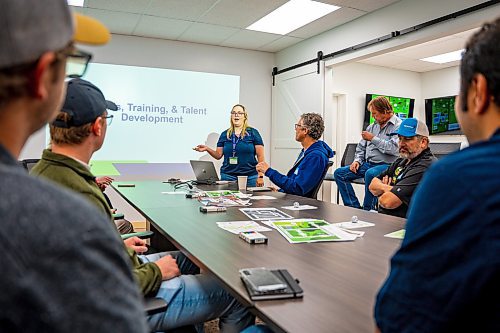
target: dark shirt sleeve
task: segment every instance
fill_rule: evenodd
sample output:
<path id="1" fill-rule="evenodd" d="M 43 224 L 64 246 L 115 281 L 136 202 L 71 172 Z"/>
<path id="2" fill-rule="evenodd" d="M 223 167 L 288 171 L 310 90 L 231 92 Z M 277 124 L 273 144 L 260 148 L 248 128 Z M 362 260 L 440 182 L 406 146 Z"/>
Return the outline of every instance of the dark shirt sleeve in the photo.
<path id="1" fill-rule="evenodd" d="M 428 167 L 420 165 L 415 165 L 417 166 L 411 167 L 405 172 L 402 178 L 393 185 L 391 192 L 397 196 L 404 204 L 409 205 L 414 192 L 421 180 Z"/>
<path id="2" fill-rule="evenodd" d="M 294 194 L 302 196 L 312 190 L 318 183 L 321 179 L 324 170 L 328 161 L 326 157 L 323 158 L 317 155 L 309 155 L 302 160 L 299 166 L 299 171 L 297 175 L 283 175 L 277 171 L 271 168 L 268 169 L 265 174 L 272 182 L 281 188 L 285 193 Z"/>
<path id="3" fill-rule="evenodd" d="M 254 145 L 264 145 L 263 140 L 259 132 L 254 128 L 252 128 L 253 139 L 254 141 Z"/>
<path id="4" fill-rule="evenodd" d="M 227 131 L 223 131 L 220 136 L 217 143 L 217 147 L 224 147 L 224 144 L 227 138 Z"/>

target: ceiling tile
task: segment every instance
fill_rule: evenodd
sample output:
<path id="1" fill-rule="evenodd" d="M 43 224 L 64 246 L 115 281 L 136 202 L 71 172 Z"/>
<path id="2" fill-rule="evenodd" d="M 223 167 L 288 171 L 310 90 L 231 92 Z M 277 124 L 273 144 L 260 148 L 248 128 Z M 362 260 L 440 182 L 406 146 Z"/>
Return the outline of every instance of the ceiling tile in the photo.
<path id="1" fill-rule="evenodd" d="M 222 41 L 221 46 L 233 47 L 247 49 L 251 49 L 255 50 L 278 39 L 282 37 L 281 35 L 278 35 L 260 32 L 243 29 L 233 35 L 223 42 Z"/>
<path id="2" fill-rule="evenodd" d="M 309 38 L 331 29 L 335 27 L 355 19 L 367 13 L 359 10 L 348 8 L 342 8 L 335 11 L 306 25 L 287 34 L 287 36 L 303 38 Z"/>
<path id="3" fill-rule="evenodd" d="M 139 21 L 137 26 L 133 32 L 134 35 L 158 38 L 175 40 L 194 23 L 189 21 L 178 20 L 155 16 L 143 15 Z"/>
<path id="4" fill-rule="evenodd" d="M 218 45 L 240 30 L 240 29 L 215 25 L 200 23 L 193 23 L 178 39 L 178 40 L 198 43 Z"/>
<path id="5" fill-rule="evenodd" d="M 464 40 L 460 38 L 450 37 L 445 37 L 433 41 L 410 47 L 392 52 L 389 54 L 396 56 L 400 56 L 415 59 L 419 59 L 436 55 L 454 51 L 458 50 L 464 47 Z"/>
<path id="6" fill-rule="evenodd" d="M 240 28 L 245 28 L 287 2 L 289 0 L 219 0 L 217 4 L 201 17 L 200 16 L 199 21 L 202 22 Z"/>
<path id="7" fill-rule="evenodd" d="M 87 7 L 85 13 L 90 16 L 95 18 L 103 23 L 113 33 L 120 34 L 131 35 L 141 16 L 138 14 L 120 12 L 104 10 L 88 8 Z"/>
<path id="8" fill-rule="evenodd" d="M 108 0 L 104 1 L 100 0 L 85 0 L 85 7 L 96 9 L 125 12 L 133 13 L 137 13 L 141 14 L 148 7 L 151 0 Z"/>
<path id="9" fill-rule="evenodd" d="M 401 0 L 315 0 L 320 2 L 339 6 L 344 8 L 349 8 L 361 10 L 368 12 L 376 10 L 384 7 Z"/>
<path id="10" fill-rule="evenodd" d="M 151 0 L 151 3 L 144 13 L 150 15 L 172 18 L 183 20 L 195 21 L 214 5 L 218 0 L 167 0 L 169 1 L 161 0 Z"/>
<path id="11" fill-rule="evenodd" d="M 274 41 L 259 48 L 258 50 L 269 52 L 276 52 L 293 45 L 298 43 L 304 40 L 305 39 L 299 38 L 286 36 L 282 36 L 282 37 Z"/>

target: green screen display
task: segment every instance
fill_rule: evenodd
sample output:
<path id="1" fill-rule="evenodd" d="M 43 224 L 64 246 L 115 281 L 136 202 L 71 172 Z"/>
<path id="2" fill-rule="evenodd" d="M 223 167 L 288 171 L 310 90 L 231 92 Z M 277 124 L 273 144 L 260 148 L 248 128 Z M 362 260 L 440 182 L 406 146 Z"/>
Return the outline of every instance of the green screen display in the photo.
<path id="1" fill-rule="evenodd" d="M 427 125 L 431 134 L 435 134 L 453 131 L 458 131 L 460 128 L 455 112 L 455 96 L 450 96 L 446 97 L 442 97 L 425 100 L 426 115 L 426 119 Z"/>

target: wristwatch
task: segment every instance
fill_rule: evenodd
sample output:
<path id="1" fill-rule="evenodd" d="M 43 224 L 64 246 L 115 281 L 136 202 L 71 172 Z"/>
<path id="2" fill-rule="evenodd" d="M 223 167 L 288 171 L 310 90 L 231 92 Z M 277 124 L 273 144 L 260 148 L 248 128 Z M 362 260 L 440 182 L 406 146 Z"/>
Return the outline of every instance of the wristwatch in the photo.
<path id="1" fill-rule="evenodd" d="M 258 178 L 262 178 L 261 179 L 265 177 L 263 175 L 259 175 Z"/>

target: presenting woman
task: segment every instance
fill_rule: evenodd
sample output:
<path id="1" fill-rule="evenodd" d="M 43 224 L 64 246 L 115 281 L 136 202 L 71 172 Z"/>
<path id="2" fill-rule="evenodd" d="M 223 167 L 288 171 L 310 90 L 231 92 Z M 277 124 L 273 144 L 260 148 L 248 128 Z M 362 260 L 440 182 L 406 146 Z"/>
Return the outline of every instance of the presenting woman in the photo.
<path id="1" fill-rule="evenodd" d="M 199 152 L 207 152 L 214 158 L 218 160 L 224 157 L 223 163 L 221 167 L 221 180 L 233 181 L 237 180 L 237 176 L 248 176 L 247 184 L 251 187 L 256 186 L 264 186 L 263 174 L 258 174 L 255 168 L 258 162 L 264 161 L 264 148 L 263 141 L 258 131 L 254 128 L 248 126 L 248 117 L 245 106 L 238 104 L 232 107 L 231 116 L 230 127 L 221 134 L 218 141 L 216 151 L 204 145 L 198 145 L 193 149 Z"/>

